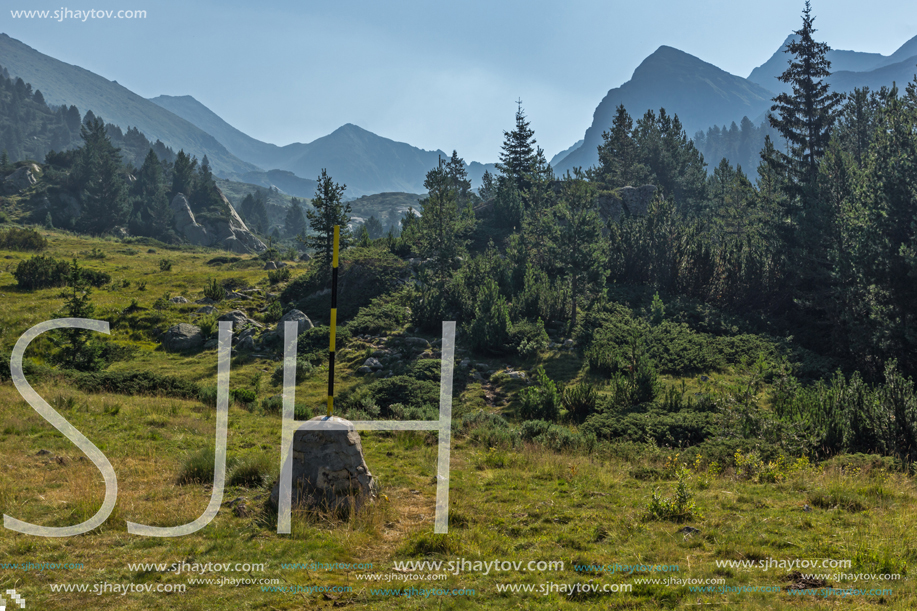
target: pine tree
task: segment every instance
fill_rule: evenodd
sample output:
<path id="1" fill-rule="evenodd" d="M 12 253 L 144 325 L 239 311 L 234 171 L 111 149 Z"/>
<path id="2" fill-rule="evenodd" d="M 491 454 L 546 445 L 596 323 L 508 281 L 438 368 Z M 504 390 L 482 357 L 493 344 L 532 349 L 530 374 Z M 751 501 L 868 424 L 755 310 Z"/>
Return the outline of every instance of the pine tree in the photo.
<path id="1" fill-rule="evenodd" d="M 492 199 L 496 196 L 497 186 L 493 176 L 489 171 L 485 170 L 481 180 L 481 187 L 479 187 L 478 192 L 479 197 L 484 201 L 488 201 Z"/>
<path id="2" fill-rule="evenodd" d="M 320 269 L 327 270 L 329 274 L 333 251 L 333 229 L 335 225 L 340 225 L 339 246 L 341 252 L 350 245 L 353 239 L 352 233 L 349 228 L 351 217 L 351 204 L 343 202 L 343 194 L 346 189 L 346 185 L 335 183 L 327 173 L 326 169 L 322 169 L 311 208 L 305 211 L 313 234 L 305 238 L 304 243 L 315 251 L 315 256 L 318 260 Z"/>
<path id="3" fill-rule="evenodd" d="M 284 228 L 288 237 L 294 237 L 305 234 L 306 230 L 306 221 L 301 203 L 298 198 L 293 197 L 284 219 Z"/>
<path id="4" fill-rule="evenodd" d="M 367 229 L 370 239 L 374 240 L 380 238 L 384 234 L 384 229 L 381 222 L 372 214 L 369 219 L 366 221 L 365 226 Z"/>
<path id="5" fill-rule="evenodd" d="M 795 31 L 797 38 L 788 45 L 785 51 L 793 56 L 788 68 L 778 79 L 792 86 L 792 93 L 782 93 L 775 98 L 771 109 L 777 115 L 769 114 L 769 121 L 789 143 L 789 154 L 780 154 L 780 158 L 787 168 L 795 195 L 802 195 L 806 188 L 811 188 L 816 180 L 818 162 L 824 154 L 837 113 L 837 107 L 844 97 L 836 92 L 831 92 L 826 79 L 830 74 L 831 62 L 825 57 L 830 48 L 826 43 L 815 42 L 813 38 L 814 29 L 810 1 L 806 0 L 802 29 Z"/>
<path id="6" fill-rule="evenodd" d="M 121 157 L 118 149 L 113 146 L 100 119 L 93 119 L 84 125 L 80 134 L 85 143 L 79 153 L 76 169 L 72 177 L 80 194 L 83 207 L 83 211 L 78 223 L 80 230 L 95 234 L 104 234 L 127 221 L 130 209 L 127 186 L 122 174 Z"/>
<path id="7" fill-rule="evenodd" d="M 467 177 L 466 165 L 463 159 L 458 156 L 457 151 L 454 150 L 450 159 L 446 164 L 446 171 L 450 179 L 452 188 L 455 191 L 458 204 L 461 206 L 470 201 L 471 182 Z"/>
<path id="8" fill-rule="evenodd" d="M 559 203 L 555 208 L 555 217 L 558 228 L 556 247 L 556 257 L 569 281 L 571 299 L 570 330 L 576 328 L 578 304 L 582 295 L 591 287 L 602 284 L 602 275 L 598 272 L 603 260 L 601 234 L 602 224 L 595 205 L 595 194 L 594 185 L 590 183 L 578 172 L 573 176 L 568 172 L 562 183 Z"/>
<path id="9" fill-rule="evenodd" d="M 500 162 L 497 167 L 505 177 L 513 181 L 517 190 L 522 194 L 526 193 L 530 185 L 528 177 L 535 160 L 535 143 L 534 132 L 530 127 L 521 106 L 521 99 L 517 103 L 516 123 L 515 128 L 512 132 L 504 131 L 504 140 L 500 157 Z"/>
<path id="10" fill-rule="evenodd" d="M 169 196 L 170 202 L 179 192 L 189 198 L 194 188 L 197 164 L 196 160 L 186 155 L 182 148 L 177 155 L 172 170 L 172 181 Z"/>
<path id="11" fill-rule="evenodd" d="M 599 179 L 609 188 L 616 188 L 626 186 L 638 186 L 645 183 L 647 176 L 647 169 L 640 161 L 636 144 L 632 136 L 633 128 L 633 121 L 622 103 L 618 106 L 611 130 L 606 131 L 602 134 L 603 144 L 599 146 Z"/>
<path id="12" fill-rule="evenodd" d="M 419 220 L 419 234 L 418 247 L 421 257 L 432 259 L 432 268 L 438 280 L 439 291 L 444 291 L 449 277 L 457 264 L 457 257 L 463 254 L 466 242 L 464 238 L 470 229 L 474 219 L 460 210 L 458 200 L 462 189 L 468 181 L 460 182 L 458 187 L 450 165 L 440 159 L 438 166 L 427 173 L 424 186 L 428 191 L 428 197 L 420 201 L 421 213 Z"/>
<path id="13" fill-rule="evenodd" d="M 56 340 L 59 350 L 55 356 L 56 360 L 68 368 L 84 371 L 93 371 L 101 368 L 100 345 L 92 340 L 91 331 L 84 329 L 70 329 L 61 329 Z M 65 300 L 61 313 L 70 318 L 91 318 L 96 309 L 91 300 L 91 286 L 74 258 L 70 267 L 66 289 L 59 295 Z"/>
<path id="14" fill-rule="evenodd" d="M 163 169 L 160 160 L 151 148 L 148 152 L 143 164 L 137 173 L 136 180 L 132 186 L 132 193 L 135 198 L 134 205 L 132 233 L 154 237 L 161 236 L 168 231 L 172 216 L 167 195 Z"/>
<path id="15" fill-rule="evenodd" d="M 267 211 L 267 196 L 264 191 L 258 190 L 255 194 L 250 215 L 251 223 L 255 231 L 264 235 L 268 234 L 270 227 L 269 217 Z"/>

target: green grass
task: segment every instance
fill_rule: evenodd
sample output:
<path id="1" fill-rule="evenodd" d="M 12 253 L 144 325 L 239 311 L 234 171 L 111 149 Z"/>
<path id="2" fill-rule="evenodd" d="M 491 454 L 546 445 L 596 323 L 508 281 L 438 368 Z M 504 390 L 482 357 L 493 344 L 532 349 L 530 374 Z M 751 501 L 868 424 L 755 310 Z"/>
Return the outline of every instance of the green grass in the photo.
<path id="1" fill-rule="evenodd" d="M 260 405 L 280 390 L 270 380 L 279 362 L 265 358 L 236 358 L 231 369 L 230 388 L 258 390 L 253 408 L 234 402 L 229 410 L 227 486 L 219 514 L 207 527 L 189 536 L 165 539 L 128 535 L 125 520 L 164 527 L 193 521 L 205 510 L 211 494 L 215 409 L 196 397 L 82 391 L 62 375 L 42 375 L 32 382 L 37 392 L 106 454 L 118 475 L 118 503 L 109 520 L 91 533 L 71 538 L 38 538 L 0 530 L 1 562 L 82 562 L 83 569 L 35 571 L 0 569 L 4 589 L 15 587 L 31 609 L 177 609 L 193 611 L 216 609 L 686 609 L 700 606 L 729 609 L 917 609 L 917 595 L 906 572 L 917 556 L 917 528 L 912 515 L 917 496 L 913 477 L 895 470 L 895 462 L 857 454 L 818 465 L 789 458 L 771 461 L 746 453 L 727 460 L 632 442 L 556 451 L 520 437 L 513 418 L 524 383 L 501 376 L 480 382 L 456 367 L 448 535 L 433 535 L 437 449 L 433 433 L 362 433 L 367 465 L 380 484 L 381 500 L 344 520 L 319 513 L 295 513 L 291 535 L 276 534 L 276 517 L 262 508 L 279 471 L 281 415 Z M 166 292 L 197 300 L 210 276 L 267 288 L 266 272 L 243 261 L 208 266 L 205 262 L 223 253 L 200 250 L 164 250 L 43 231 L 56 258 L 97 249 L 105 254 L 92 262 L 130 287 L 93 292 L 98 318 L 112 321 L 112 340 L 137 348 L 130 358 L 111 365 L 112 373 L 136 371 L 175 377 L 202 388 L 216 386 L 216 350 L 183 356 L 159 351 L 152 332 L 175 322 L 195 320 L 196 304 L 120 314 L 134 299 L 145 309 Z M 104 485 L 97 469 L 23 400 L 10 381 L 0 382 L 0 440 L 4 469 L 0 484 L 0 511 L 21 520 L 54 526 L 75 524 L 93 515 L 103 499 Z M 901 582 L 831 581 L 833 587 L 892 587 L 894 596 L 792 596 L 786 593 L 695 593 L 685 586 L 635 584 L 636 579 L 655 575 L 588 574 L 574 570 L 576 564 L 678 564 L 680 571 L 663 577 L 724 580 L 728 586 L 787 586 L 786 571 L 717 567 L 716 561 L 830 558 L 852 561 L 847 573 L 904 573 Z M 562 571 L 460 572 L 440 581 L 369 583 L 356 577 L 367 572 L 393 575 L 396 560 L 563 561 Z M 351 592 L 284 594 L 261 591 L 260 585 L 187 585 L 192 575 L 129 569 L 129 563 L 266 563 L 264 572 L 207 574 L 202 577 L 279 579 L 282 585 L 351 586 Z M 61 302 L 55 290 L 18 292 L 9 273 L 0 274 L 0 350 L 7 352 L 26 328 L 53 317 Z M 563 383 L 595 381 L 576 352 L 545 351 L 527 361 L 471 359 L 495 367 L 543 364 L 551 378 Z M 633 592 L 575 597 L 498 592 L 498 584 L 570 584 L 587 582 L 634 585 Z M 51 593 L 51 583 L 187 584 L 185 594 L 131 594 Z M 336 393 L 341 396 L 378 381 L 353 373 L 372 349 L 360 339 L 339 348 Z M 323 414 L 328 366 L 321 364 L 297 382 L 296 404 Z M 474 588 L 474 597 L 385 597 L 371 590 L 403 587 Z M 702 379 L 663 377 L 666 386 L 685 384 L 686 393 L 739 382 L 743 373 L 729 368 Z M 373 570 L 283 570 L 282 563 L 373 563 Z M 674 503 L 679 495 L 695 504 L 688 514 L 676 506 L 672 515 L 653 515 L 653 495 Z M 262 294 L 251 301 L 217 304 L 221 312 L 240 305 L 255 316 L 268 299 Z M 27 355 L 40 361 L 50 347 L 38 340 Z M 158 270 L 164 255 L 174 263 L 169 273 Z M 427 377 L 430 366 L 403 369 Z M 0 250 L 0 256 L 24 257 L 23 253 Z M 699 530 L 693 534 L 678 532 L 686 525 Z M 0 258 L 0 269 L 17 261 Z"/>

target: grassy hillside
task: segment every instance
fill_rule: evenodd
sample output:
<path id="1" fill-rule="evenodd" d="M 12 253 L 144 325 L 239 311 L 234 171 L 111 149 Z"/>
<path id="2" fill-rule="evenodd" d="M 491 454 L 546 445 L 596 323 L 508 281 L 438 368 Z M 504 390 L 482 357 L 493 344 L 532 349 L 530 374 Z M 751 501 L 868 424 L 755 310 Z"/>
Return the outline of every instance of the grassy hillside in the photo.
<path id="1" fill-rule="evenodd" d="M 214 412 L 205 395 L 164 389 L 157 395 L 114 393 L 50 365 L 54 344 L 38 339 L 28 351 L 30 381 L 39 393 L 109 456 L 119 479 L 118 504 L 108 521 L 90 534 L 67 539 L 37 538 L 0 530 L 0 553 L 6 562 L 82 563 L 79 568 L 35 570 L 0 568 L 0 577 L 37 609 L 327 609 L 343 607 L 378 609 L 678 609 L 712 605 L 730 609 L 913 608 L 917 601 L 908 573 L 917 528 L 909 518 L 917 494 L 911 474 L 898 471 L 895 460 L 859 455 L 814 464 L 767 447 L 717 454 L 634 441 L 590 441 L 575 423 L 539 431 L 519 419 L 525 382 L 509 377 L 509 368 L 532 373 L 539 364 L 561 387 L 593 381 L 602 397 L 615 391 L 578 349 L 543 348 L 523 357 L 471 355 L 459 334 L 456 359 L 449 534 L 433 536 L 437 446 L 428 433 L 363 433 L 367 464 L 381 484 L 382 499 L 346 521 L 324 514 L 295 513 L 292 535 L 276 535 L 275 516 L 262 507 L 278 470 L 281 419 L 268 399 L 281 391 L 272 378 L 280 363 L 273 357 L 241 354 L 233 358 L 230 386 L 238 397 L 230 409 L 228 438 L 229 482 L 218 517 L 199 533 L 170 540 L 127 535 L 124 520 L 159 525 L 183 524 L 201 514 L 210 496 L 209 485 L 177 483 L 214 440 Z M 199 299 L 209 278 L 249 292 L 251 299 L 217 303 L 220 312 L 239 307 L 255 320 L 267 320 L 264 309 L 287 284 L 270 285 L 260 260 L 201 249 L 169 249 L 152 242 L 91 239 L 55 231 L 41 231 L 49 243 L 43 254 L 66 259 L 77 256 L 87 268 L 110 273 L 112 281 L 92 293 L 96 318 L 111 321 L 111 341 L 122 347 L 107 376 L 142 371 L 161 380 L 171 377 L 200 389 L 216 385 L 216 350 L 186 355 L 162 352 L 155 337 L 170 324 L 200 320 L 197 304 L 165 305 L 164 296 Z M 0 511 L 17 519 L 55 526 L 78 523 L 97 511 L 104 489 L 98 470 L 21 399 L 7 376 L 0 376 L 0 438 L 7 466 L 0 484 Z M 439 367 L 432 350 L 398 349 L 409 330 L 397 290 L 362 309 L 340 332 L 337 377 L 340 414 L 353 417 L 369 406 L 358 397 L 382 397 L 380 381 L 354 373 L 367 357 L 384 347 L 402 351 L 394 372 L 423 381 Z M 26 328 L 59 315 L 61 289 L 21 290 L 10 273 L 32 253 L 0 248 L 0 351 L 6 355 Z M 770 402 L 774 381 L 757 379 L 750 364 L 717 362 L 701 370 L 661 376 L 666 392 L 686 394 L 740 391 Z M 901 574 L 899 581 L 869 581 L 832 577 L 808 582 L 792 569 L 717 566 L 727 561 L 758 563 L 824 558 L 850 561 L 849 568 L 805 571 L 801 573 Z M 399 561 L 461 561 L 564 562 L 553 570 L 396 570 Z M 318 359 L 296 381 L 300 417 L 323 410 L 327 370 Z M 264 563 L 248 571 L 196 573 L 136 568 L 135 563 Z M 182 593 L 93 594 L 92 587 L 106 583 L 188 588 Z M 626 593 L 566 595 L 558 590 L 577 584 L 631 588 Z M 372 563 L 371 568 L 289 568 L 286 563 Z M 805 590 L 825 587 L 892 590 L 880 595 Z M 300 263 L 290 281 L 308 284 L 312 268 Z M 344 263 L 369 260 L 372 249 L 343 254 Z M 53 592 L 62 584 L 89 584 L 87 593 Z M 646 579 L 701 580 L 693 583 L 641 583 Z M 433 588 L 459 590 L 447 596 L 419 592 Z M 391 590 L 414 587 L 413 595 L 392 595 Z M 720 591 L 691 592 L 700 583 Z M 239 579 L 278 581 L 238 585 Z M 636 571 L 613 570 L 615 564 L 637 567 Z M 534 591 L 501 592 L 507 585 Z M 325 313 L 306 311 L 316 321 Z"/>

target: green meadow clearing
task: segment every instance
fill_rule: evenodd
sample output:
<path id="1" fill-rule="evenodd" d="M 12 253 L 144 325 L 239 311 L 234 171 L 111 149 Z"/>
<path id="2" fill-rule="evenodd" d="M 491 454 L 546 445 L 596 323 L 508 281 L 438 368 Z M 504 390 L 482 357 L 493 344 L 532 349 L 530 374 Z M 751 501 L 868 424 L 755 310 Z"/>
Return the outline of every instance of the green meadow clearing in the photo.
<path id="1" fill-rule="evenodd" d="M 198 533 L 178 538 L 149 538 L 127 534 L 125 521 L 164 526 L 188 523 L 204 512 L 212 487 L 193 475 L 214 443 L 215 409 L 199 395 L 179 392 L 139 393 L 112 392 L 51 365 L 53 341 L 42 337 L 26 352 L 29 379 L 36 391 L 105 453 L 118 475 L 118 505 L 105 523 L 90 533 L 70 538 L 41 538 L 0 530 L 0 563 L 77 563 L 81 568 L 34 570 L 0 567 L 0 590 L 16 589 L 30 609 L 496 609 L 675 609 L 704 607 L 734 609 L 917 609 L 909 567 L 917 556 L 915 479 L 894 461 L 865 455 L 837 456 L 821 463 L 793 457 L 767 459 L 741 452 L 727 460 L 698 451 L 638 442 L 576 444 L 520 435 L 519 394 L 525 383 L 498 372 L 478 379 L 456 366 L 448 535 L 433 535 L 437 441 L 435 433 L 362 433 L 366 461 L 381 487 L 378 501 L 347 517 L 294 511 L 292 535 L 276 534 L 276 517 L 264 504 L 279 471 L 281 418 L 268 399 L 281 391 L 273 376 L 280 363 L 274 355 L 233 354 L 230 383 L 235 399 L 229 411 L 227 486 L 219 515 Z M 216 349 L 180 355 L 162 351 L 155 337 L 174 323 L 197 321 L 198 300 L 210 279 L 255 289 L 251 299 L 219 302 L 217 310 L 243 309 L 255 320 L 264 319 L 266 306 L 285 284 L 270 285 L 262 261 L 248 256 L 222 263 L 207 263 L 226 253 L 127 241 L 94 239 L 42 229 L 50 244 L 44 253 L 110 274 L 111 282 L 91 292 L 95 318 L 111 322 L 110 342 L 120 347 L 106 373 L 146 372 L 204 388 L 216 385 Z M 0 386 L 0 444 L 4 476 L 0 480 L 0 510 L 11 517 L 48 526 L 74 525 L 91 517 L 101 504 L 105 489 L 101 475 L 77 448 L 35 413 L 4 374 Z M 60 316 L 62 289 L 19 290 L 11 272 L 30 253 L 0 250 L 0 351 L 7 357 L 18 337 L 32 325 Z M 544 349 L 528 358 L 471 358 L 497 371 L 543 367 L 550 377 L 568 383 L 593 376 L 577 350 Z M 355 373 L 380 341 L 344 336 L 338 347 L 337 394 L 353 396 L 376 379 Z M 443 579 L 428 578 L 439 571 L 396 569 L 395 562 L 463 560 L 473 562 L 563 562 L 563 570 L 452 571 Z M 802 569 L 800 573 L 898 575 L 894 580 L 806 579 L 785 567 L 718 567 L 717 561 L 785 562 L 797 559 L 849 560 L 849 568 Z M 666 388 L 691 393 L 712 386 L 742 386 L 750 375 L 745 367 L 731 366 L 702 375 L 661 377 Z M 316 364 L 296 381 L 298 412 L 321 414 L 325 401 L 327 367 Z M 141 569 L 136 564 L 262 564 L 263 570 L 198 573 Z M 678 571 L 625 573 L 595 568 L 615 565 L 676 566 Z M 284 568 L 284 564 L 371 564 L 373 568 Z M 749 385 L 766 403 L 770 384 Z M 696 582 L 640 584 L 640 580 L 669 578 Z M 309 262 L 291 263 L 293 278 L 307 271 Z M 608 584 L 623 592 L 582 592 Z M 182 295 L 191 303 L 166 305 L 167 298 Z M 62 591 L 62 586 L 88 585 L 88 592 Z M 459 335 L 457 361 L 469 355 Z M 416 335 L 405 326 L 385 336 Z M 506 585 L 532 587 L 532 592 L 506 591 Z M 723 588 L 718 591 L 691 591 L 698 584 Z M 120 593 L 126 585 L 153 591 Z M 315 322 L 327 313 L 306 311 Z"/>

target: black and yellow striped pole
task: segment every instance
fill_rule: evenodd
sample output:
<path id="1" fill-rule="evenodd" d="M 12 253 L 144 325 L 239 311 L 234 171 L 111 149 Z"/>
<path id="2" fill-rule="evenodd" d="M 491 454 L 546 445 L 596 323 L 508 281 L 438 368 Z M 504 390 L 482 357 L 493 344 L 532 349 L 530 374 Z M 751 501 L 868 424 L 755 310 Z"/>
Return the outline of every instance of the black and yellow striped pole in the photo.
<path id="1" fill-rule="evenodd" d="M 332 278 L 330 322 L 329 347 L 329 375 L 328 384 L 327 417 L 333 416 L 334 391 L 334 377 L 336 326 L 336 311 L 337 295 L 338 273 L 338 259 L 340 226 L 335 224 L 333 234 Z"/>

